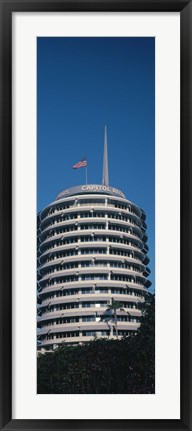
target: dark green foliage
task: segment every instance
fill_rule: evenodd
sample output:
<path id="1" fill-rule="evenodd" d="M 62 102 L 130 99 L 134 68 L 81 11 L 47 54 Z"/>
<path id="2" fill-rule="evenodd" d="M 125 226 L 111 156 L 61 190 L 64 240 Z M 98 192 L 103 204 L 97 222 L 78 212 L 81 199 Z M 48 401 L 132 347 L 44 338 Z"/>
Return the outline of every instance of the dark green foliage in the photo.
<path id="1" fill-rule="evenodd" d="M 64 345 L 59 348 L 53 353 L 48 353 L 39 356 L 37 368 L 38 372 L 38 394 L 42 393 L 99 394 L 126 394 L 130 393 L 135 394 L 149 394 L 155 392 L 155 336 L 154 332 L 155 322 L 155 296 L 147 292 L 145 304 L 139 304 L 143 312 L 142 322 L 137 334 L 130 337 L 126 337 L 120 340 L 96 339 L 90 342 L 73 347 Z"/>

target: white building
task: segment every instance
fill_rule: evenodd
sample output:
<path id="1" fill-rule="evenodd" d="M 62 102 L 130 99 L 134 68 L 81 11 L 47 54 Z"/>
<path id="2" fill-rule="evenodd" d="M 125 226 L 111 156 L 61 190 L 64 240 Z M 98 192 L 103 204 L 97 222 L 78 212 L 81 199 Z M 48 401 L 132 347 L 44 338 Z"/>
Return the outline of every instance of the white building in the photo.
<path id="1" fill-rule="evenodd" d="M 40 347 L 49 350 L 56 348 L 62 342 L 74 344 L 91 340 L 94 336 L 101 337 L 116 338 L 116 330 L 113 313 L 107 309 L 113 300 L 122 303 L 117 310 L 117 321 L 118 337 L 131 334 L 137 330 L 140 324 L 141 312 L 138 308 L 138 303 L 144 300 L 144 292 L 151 284 L 147 279 L 150 272 L 147 266 L 149 262 L 146 231 L 145 212 L 127 199 L 122 192 L 108 185 L 107 147 L 105 138 L 103 185 L 83 185 L 67 189 L 60 193 L 53 202 L 38 214 L 38 325 L 40 329 L 38 333 L 38 340 Z"/>

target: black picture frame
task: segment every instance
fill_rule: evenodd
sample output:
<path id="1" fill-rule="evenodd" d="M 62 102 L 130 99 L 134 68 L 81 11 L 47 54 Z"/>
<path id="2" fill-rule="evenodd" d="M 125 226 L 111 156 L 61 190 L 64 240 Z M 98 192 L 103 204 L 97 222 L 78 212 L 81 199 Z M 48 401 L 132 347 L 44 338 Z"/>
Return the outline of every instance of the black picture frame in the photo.
<path id="1" fill-rule="evenodd" d="M 0 159 L 1 166 L 0 197 L 0 226 L 1 230 L 0 265 L 1 282 L 0 287 L 1 298 L 0 302 L 1 312 L 1 321 L 0 328 L 1 342 L 0 365 L 1 372 L 0 379 L 0 402 L 1 416 L 0 420 L 1 430 L 84 430 L 88 429 L 101 431 L 109 429 L 116 430 L 192 430 L 191 392 L 192 388 L 191 379 L 192 372 L 191 365 L 191 326 L 190 311 L 192 311 L 191 302 L 191 277 L 192 271 L 190 266 L 192 245 L 191 236 L 192 228 L 191 215 L 192 166 L 190 140 L 192 136 L 191 123 L 192 102 L 191 104 L 192 86 L 191 64 L 192 60 L 191 44 L 192 40 L 192 1 L 186 0 L 104 0 L 71 1 L 61 0 L 11 0 L 0 0 L 0 19 L 1 39 L 0 58 L 1 72 L 0 82 L 1 88 L 0 107 L 1 121 L 0 128 L 1 132 Z M 167 12 L 180 12 L 181 28 L 181 145 L 181 255 L 181 419 L 175 420 L 50 420 L 16 420 L 12 419 L 12 270 L 12 154 L 12 20 L 12 12 L 26 12 L 93 11 L 102 11 Z"/>

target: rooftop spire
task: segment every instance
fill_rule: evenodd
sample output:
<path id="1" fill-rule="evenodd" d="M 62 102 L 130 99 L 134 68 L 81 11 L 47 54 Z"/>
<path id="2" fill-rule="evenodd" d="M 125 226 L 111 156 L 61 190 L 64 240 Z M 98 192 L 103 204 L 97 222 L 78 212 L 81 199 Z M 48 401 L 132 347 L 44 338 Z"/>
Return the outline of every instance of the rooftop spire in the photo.
<path id="1" fill-rule="evenodd" d="M 108 167 L 108 160 L 107 143 L 107 128 L 105 124 L 104 141 L 104 147 L 103 164 L 103 170 L 102 185 L 108 186 L 109 184 Z"/>

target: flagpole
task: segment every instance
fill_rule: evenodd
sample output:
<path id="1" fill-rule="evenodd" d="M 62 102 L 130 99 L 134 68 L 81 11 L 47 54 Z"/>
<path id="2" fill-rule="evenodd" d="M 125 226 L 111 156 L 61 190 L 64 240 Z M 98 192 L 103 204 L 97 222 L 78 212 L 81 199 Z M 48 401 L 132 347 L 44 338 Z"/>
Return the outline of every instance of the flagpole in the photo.
<path id="1" fill-rule="evenodd" d="M 86 166 L 86 186 L 87 184 L 87 164 Z"/>

